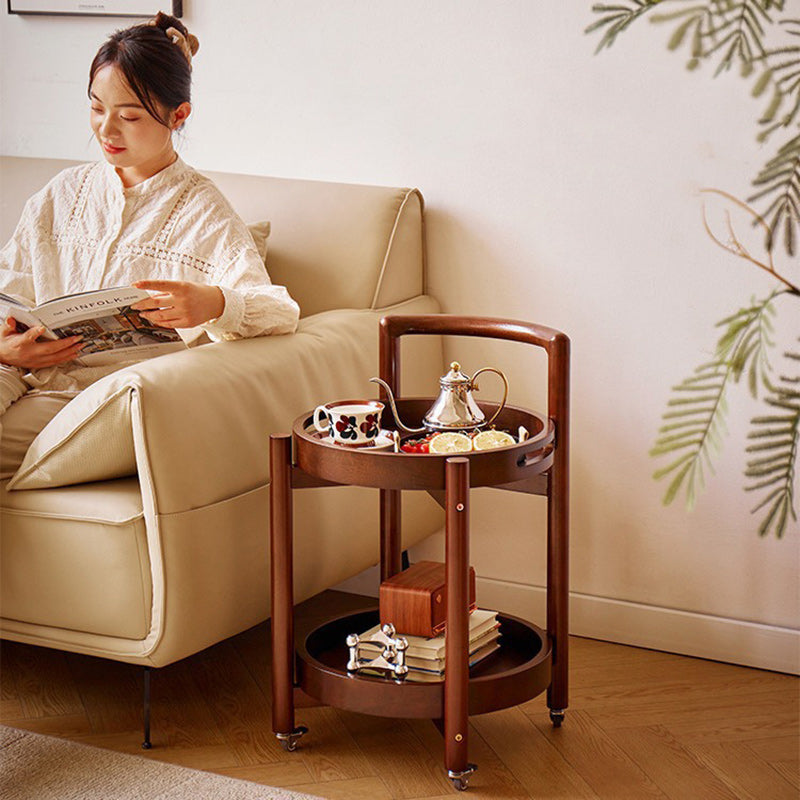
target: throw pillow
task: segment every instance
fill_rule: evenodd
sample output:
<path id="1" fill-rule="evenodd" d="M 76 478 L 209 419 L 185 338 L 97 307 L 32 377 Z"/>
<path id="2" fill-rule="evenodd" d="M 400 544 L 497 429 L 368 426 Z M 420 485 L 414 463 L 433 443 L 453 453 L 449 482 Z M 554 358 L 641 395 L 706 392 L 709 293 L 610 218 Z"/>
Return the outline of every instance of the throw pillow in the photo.
<path id="1" fill-rule="evenodd" d="M 271 221 L 260 221 L 262 222 L 251 223 L 247 226 L 253 238 L 262 261 L 266 263 L 268 247 L 268 240 L 271 230 Z"/>
<path id="2" fill-rule="evenodd" d="M 136 467 L 130 408 L 133 389 L 128 385 L 119 386 L 104 379 L 89 387 L 66 405 L 47 425 L 32 442 L 21 465 L 9 483 L 7 488 L 17 490 L 47 488 L 136 475 Z"/>

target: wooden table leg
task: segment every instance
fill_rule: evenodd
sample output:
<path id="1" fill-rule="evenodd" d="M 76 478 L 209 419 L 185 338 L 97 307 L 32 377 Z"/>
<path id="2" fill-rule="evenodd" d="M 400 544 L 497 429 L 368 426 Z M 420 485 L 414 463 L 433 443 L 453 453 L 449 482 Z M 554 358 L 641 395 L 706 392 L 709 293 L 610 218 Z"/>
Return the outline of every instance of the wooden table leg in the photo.
<path id="1" fill-rule="evenodd" d="M 547 628 L 552 641 L 552 680 L 546 697 L 551 719 L 556 728 L 561 725 L 568 702 L 569 526 L 570 385 L 570 341 L 564 334 L 556 333 L 551 339 L 548 351 L 548 411 L 555 424 L 555 447 L 552 466 L 548 478 L 547 599 Z"/>
<path id="2" fill-rule="evenodd" d="M 380 581 L 384 581 L 401 571 L 402 548 L 401 543 L 401 492 L 397 490 L 380 490 Z"/>
<path id="3" fill-rule="evenodd" d="M 549 478 L 548 501 L 547 589 L 547 627 L 553 644 L 552 678 L 547 694 L 547 703 L 553 725 L 558 728 L 563 721 L 568 703 L 568 647 L 569 625 L 568 621 L 569 605 L 568 501 L 568 484 L 563 463 L 556 461 Z"/>
<path id="4" fill-rule="evenodd" d="M 450 778 L 459 789 L 466 788 L 467 779 L 476 766 L 468 763 L 469 691 L 468 619 L 469 526 L 469 460 L 464 457 L 447 458 L 445 475 L 446 481 L 445 503 L 446 519 L 446 634 L 444 712 L 445 765 Z"/>
<path id="5" fill-rule="evenodd" d="M 294 684 L 293 569 L 293 528 L 291 474 L 291 435 L 270 435 L 270 531 L 271 553 L 271 627 L 272 649 L 272 709 L 273 730 L 286 750 L 295 750 L 297 739 L 307 730 L 295 727 L 293 690 Z"/>

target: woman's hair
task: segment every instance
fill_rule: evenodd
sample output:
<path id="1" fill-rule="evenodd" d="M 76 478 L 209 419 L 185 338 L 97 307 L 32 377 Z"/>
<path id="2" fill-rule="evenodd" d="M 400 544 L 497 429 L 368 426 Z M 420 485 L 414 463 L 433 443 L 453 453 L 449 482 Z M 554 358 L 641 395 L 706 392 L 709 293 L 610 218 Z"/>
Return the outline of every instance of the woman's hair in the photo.
<path id="1" fill-rule="evenodd" d="M 115 31 L 99 49 L 91 65 L 89 75 L 89 94 L 96 73 L 102 68 L 109 65 L 115 66 L 121 71 L 130 87 L 149 114 L 163 124 L 168 125 L 163 110 L 172 111 L 184 102 L 190 102 L 191 92 L 191 61 L 180 44 L 167 31 L 172 28 L 181 35 L 193 55 L 199 47 L 196 37 L 190 35 L 182 22 L 174 17 L 159 12 L 150 22 Z"/>

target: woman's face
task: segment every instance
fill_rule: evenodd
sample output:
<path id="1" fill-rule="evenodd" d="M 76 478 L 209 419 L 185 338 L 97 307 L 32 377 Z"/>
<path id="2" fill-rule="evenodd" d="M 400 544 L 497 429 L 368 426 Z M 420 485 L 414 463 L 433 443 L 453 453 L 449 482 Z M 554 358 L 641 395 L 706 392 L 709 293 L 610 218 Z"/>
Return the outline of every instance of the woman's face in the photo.
<path id="1" fill-rule="evenodd" d="M 187 102 L 166 116 L 169 127 L 158 121 L 146 110 L 128 84 L 121 72 L 114 65 L 106 65 L 97 71 L 91 85 L 91 126 L 106 159 L 116 170 L 125 186 L 132 186 L 156 174 L 174 161 L 176 156 L 172 143 L 172 130 L 180 125 L 188 116 L 191 109 Z"/>

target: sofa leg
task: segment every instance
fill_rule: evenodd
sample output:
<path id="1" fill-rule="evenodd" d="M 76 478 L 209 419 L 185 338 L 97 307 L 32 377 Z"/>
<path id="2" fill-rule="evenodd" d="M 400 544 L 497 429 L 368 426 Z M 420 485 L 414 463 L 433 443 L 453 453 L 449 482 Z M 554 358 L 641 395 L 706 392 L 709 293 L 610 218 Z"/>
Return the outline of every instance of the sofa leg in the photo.
<path id="1" fill-rule="evenodd" d="M 149 667 L 145 666 L 143 674 L 144 691 L 143 700 L 143 709 L 144 735 L 142 745 L 142 749 L 151 749 L 152 745 L 150 735 L 150 699 L 151 671 Z"/>

